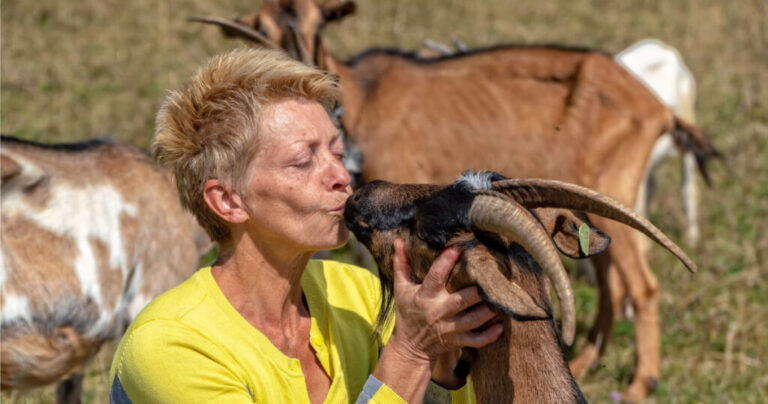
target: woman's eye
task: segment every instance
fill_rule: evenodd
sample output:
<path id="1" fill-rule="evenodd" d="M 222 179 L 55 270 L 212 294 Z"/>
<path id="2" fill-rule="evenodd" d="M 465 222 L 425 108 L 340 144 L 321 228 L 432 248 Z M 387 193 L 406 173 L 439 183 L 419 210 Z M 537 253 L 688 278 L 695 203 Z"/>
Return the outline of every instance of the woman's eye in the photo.
<path id="1" fill-rule="evenodd" d="M 308 167 L 311 163 L 311 158 L 301 158 L 303 159 L 298 159 L 291 162 L 290 166 L 298 168 L 304 168 Z"/>

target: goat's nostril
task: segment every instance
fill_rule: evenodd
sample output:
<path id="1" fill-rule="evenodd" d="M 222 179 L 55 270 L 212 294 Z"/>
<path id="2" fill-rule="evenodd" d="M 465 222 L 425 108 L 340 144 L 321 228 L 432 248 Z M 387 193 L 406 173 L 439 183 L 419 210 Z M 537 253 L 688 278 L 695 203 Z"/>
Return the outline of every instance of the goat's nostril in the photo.
<path id="1" fill-rule="evenodd" d="M 361 198 L 360 194 L 358 193 L 354 193 L 351 198 L 353 203 L 359 203 Z"/>

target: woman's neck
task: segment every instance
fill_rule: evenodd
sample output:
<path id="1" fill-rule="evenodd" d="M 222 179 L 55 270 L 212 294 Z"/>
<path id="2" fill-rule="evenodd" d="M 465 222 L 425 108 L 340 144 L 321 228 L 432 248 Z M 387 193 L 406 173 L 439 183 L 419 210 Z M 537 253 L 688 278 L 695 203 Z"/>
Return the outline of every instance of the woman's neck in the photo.
<path id="1" fill-rule="evenodd" d="M 268 336 L 283 334 L 287 339 L 296 331 L 301 317 L 307 317 L 309 313 L 304 301 L 300 283 L 302 274 L 313 252 L 297 251 L 286 247 L 283 243 L 269 242 L 248 237 L 238 237 L 228 257 L 225 257 L 212 268 L 212 275 L 225 296 L 240 314 L 250 323 Z"/>

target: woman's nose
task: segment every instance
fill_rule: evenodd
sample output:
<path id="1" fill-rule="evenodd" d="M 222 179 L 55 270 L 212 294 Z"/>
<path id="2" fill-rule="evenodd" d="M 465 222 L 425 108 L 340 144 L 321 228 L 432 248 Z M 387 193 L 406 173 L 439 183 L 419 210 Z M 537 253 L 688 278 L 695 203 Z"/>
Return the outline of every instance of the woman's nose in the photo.
<path id="1" fill-rule="evenodd" d="M 328 165 L 324 179 L 325 185 L 329 190 L 338 191 L 343 191 L 347 189 L 351 181 L 351 176 L 344 167 L 343 162 L 334 157 L 333 157 Z"/>

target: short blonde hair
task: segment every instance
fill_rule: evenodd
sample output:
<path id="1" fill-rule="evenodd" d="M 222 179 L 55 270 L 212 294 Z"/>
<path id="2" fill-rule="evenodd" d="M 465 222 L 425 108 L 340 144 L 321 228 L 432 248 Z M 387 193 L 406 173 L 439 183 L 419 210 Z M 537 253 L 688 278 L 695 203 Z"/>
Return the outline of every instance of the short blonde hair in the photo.
<path id="1" fill-rule="evenodd" d="M 268 103 L 291 97 L 298 97 L 319 102 L 329 111 L 339 99 L 340 93 L 337 82 L 332 76 L 290 58 L 281 51 L 261 49 L 234 50 L 212 58 L 203 68 L 199 69 L 184 89 L 171 92 L 166 98 L 157 115 L 155 136 L 152 148 L 153 155 L 161 165 L 170 169 L 183 206 L 192 212 L 214 241 L 225 242 L 232 238 L 226 222 L 208 207 L 203 196 L 204 183 L 215 177 L 241 194 L 244 190 L 249 162 L 258 149 L 258 126 L 261 110 Z"/>

